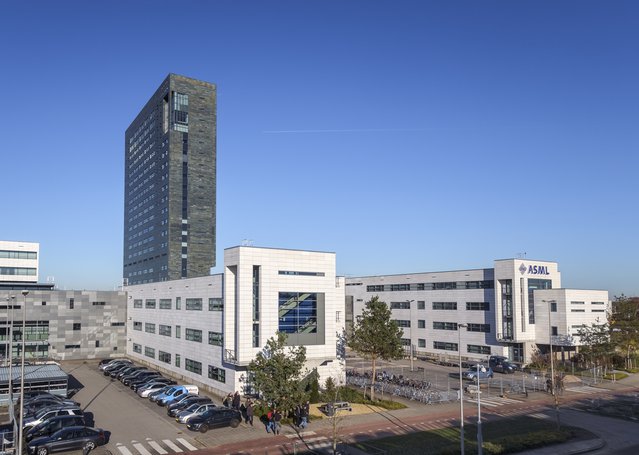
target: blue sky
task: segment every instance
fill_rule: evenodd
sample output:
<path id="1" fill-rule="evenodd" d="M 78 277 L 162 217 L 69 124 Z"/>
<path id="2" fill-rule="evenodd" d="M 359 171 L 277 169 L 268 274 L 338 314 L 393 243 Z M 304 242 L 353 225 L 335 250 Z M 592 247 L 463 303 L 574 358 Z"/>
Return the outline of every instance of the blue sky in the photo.
<path id="1" fill-rule="evenodd" d="M 212 82 L 218 85 L 218 264 L 223 260 L 223 249 L 250 239 L 258 246 L 336 251 L 339 275 L 366 275 L 492 267 L 493 260 L 525 254 L 529 258 L 559 262 L 564 287 L 605 289 L 614 294 L 639 295 L 637 272 L 638 243 L 639 35 L 637 2 L 541 1 L 260 1 L 14 2 L 4 5 L 0 21 L 2 108 L 0 112 L 3 193 L 0 239 L 41 242 L 41 277 L 52 276 L 63 288 L 112 289 L 121 281 L 123 208 L 123 147 L 126 128 L 169 71 Z"/>

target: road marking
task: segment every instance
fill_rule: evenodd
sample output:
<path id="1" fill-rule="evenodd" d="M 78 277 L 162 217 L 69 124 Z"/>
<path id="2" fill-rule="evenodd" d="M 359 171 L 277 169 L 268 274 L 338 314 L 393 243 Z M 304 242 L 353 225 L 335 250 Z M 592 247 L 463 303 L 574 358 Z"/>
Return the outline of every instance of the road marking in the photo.
<path id="1" fill-rule="evenodd" d="M 132 443 L 133 447 L 142 455 L 151 455 L 151 453 L 145 448 L 143 444 L 135 442 L 136 443 Z"/>
<path id="2" fill-rule="evenodd" d="M 311 436 L 317 434 L 313 431 L 307 431 L 305 432 L 301 432 L 298 434 L 290 434 L 284 435 L 288 438 L 292 438 L 301 437 Z"/>
<path id="3" fill-rule="evenodd" d="M 148 440 L 148 444 L 157 452 L 161 455 L 164 455 L 168 453 L 160 444 L 154 441 L 152 441 Z"/>
<path id="4" fill-rule="evenodd" d="M 123 444 L 118 443 L 116 447 L 122 454 L 123 455 L 133 455 L 126 446 L 122 445 Z"/>
<path id="5" fill-rule="evenodd" d="M 195 450 L 197 450 L 197 448 L 191 444 L 186 440 L 182 438 L 177 438 L 175 439 L 188 449 L 192 451 Z"/>
<path id="6" fill-rule="evenodd" d="M 184 451 L 170 440 L 162 440 L 163 444 L 164 443 L 175 452 L 182 452 Z"/>

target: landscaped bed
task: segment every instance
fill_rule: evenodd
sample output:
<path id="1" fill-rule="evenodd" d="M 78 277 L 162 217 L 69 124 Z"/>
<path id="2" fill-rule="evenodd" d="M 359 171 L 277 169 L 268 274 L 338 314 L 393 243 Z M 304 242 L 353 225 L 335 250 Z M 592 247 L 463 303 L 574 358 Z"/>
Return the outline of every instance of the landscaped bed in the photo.
<path id="1" fill-rule="evenodd" d="M 575 440 L 582 440 L 596 438 L 594 434 L 580 428 L 563 426 L 558 430 L 553 420 L 542 419 L 526 416 L 483 423 L 483 454 L 501 454 L 514 453 L 524 450 Z M 409 455 L 421 455 L 425 453 L 436 455 L 450 455 L 459 453 L 459 427 L 442 429 L 385 438 L 352 445 L 364 451 L 383 451 L 388 455 L 396 454 Z M 467 454 L 477 453 L 476 435 L 477 431 L 476 425 L 465 425 L 465 448 Z"/>

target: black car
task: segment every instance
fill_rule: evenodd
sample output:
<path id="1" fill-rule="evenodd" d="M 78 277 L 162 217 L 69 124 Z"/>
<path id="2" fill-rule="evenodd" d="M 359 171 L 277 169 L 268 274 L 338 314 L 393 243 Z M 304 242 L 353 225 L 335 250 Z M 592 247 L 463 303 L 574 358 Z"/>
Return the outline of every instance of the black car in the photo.
<path id="1" fill-rule="evenodd" d="M 24 407 L 27 407 L 32 404 L 36 405 L 35 404 L 41 401 L 53 401 L 57 400 L 59 403 L 67 399 L 61 396 L 48 393 L 42 393 L 37 395 L 29 397 L 25 396 L 24 403 Z"/>
<path id="2" fill-rule="evenodd" d="M 491 369 L 495 372 L 506 374 L 513 374 L 517 369 L 508 359 L 507 357 L 503 356 L 491 356 L 489 359 L 489 365 Z"/>
<path id="3" fill-rule="evenodd" d="M 127 386 L 128 386 L 132 383 L 131 382 L 142 378 L 147 377 L 151 374 L 157 373 L 150 370 L 139 370 L 129 375 L 125 375 L 120 379 L 123 384 Z"/>
<path id="4" fill-rule="evenodd" d="M 27 443 L 27 447 L 29 455 L 46 455 L 52 452 L 79 450 L 88 451 L 92 450 L 96 447 L 107 443 L 107 438 L 105 432 L 101 429 L 82 426 L 74 426 L 61 429 L 49 436 L 35 438 Z"/>
<path id="5" fill-rule="evenodd" d="M 132 379 L 127 382 L 125 380 L 124 384 L 129 386 L 129 387 L 133 389 L 134 384 L 136 385 L 145 383 L 150 380 L 154 378 L 159 377 L 161 376 L 159 372 L 148 372 L 139 375 L 133 379 Z"/>
<path id="6" fill-rule="evenodd" d="M 165 378 L 158 373 L 156 375 L 150 376 L 145 378 L 132 381 L 130 385 L 131 389 L 137 392 L 137 391 L 143 387 L 153 383 L 161 383 L 168 384 L 169 380 Z"/>
<path id="7" fill-rule="evenodd" d="M 48 436 L 63 428 L 74 426 L 85 426 L 85 421 L 83 416 L 68 415 L 66 416 L 57 416 L 49 419 L 35 426 L 30 428 L 26 431 L 25 436 L 27 442 L 37 437 Z"/>
<path id="8" fill-rule="evenodd" d="M 109 364 L 103 368 L 103 373 L 105 376 L 109 376 L 114 372 L 131 366 L 133 365 L 129 362 L 116 362 Z"/>
<path id="9" fill-rule="evenodd" d="M 213 402 L 210 398 L 202 396 L 190 396 L 178 402 L 170 404 L 167 408 L 167 415 L 174 417 L 181 411 L 187 407 L 193 404 L 203 404 Z"/>
<path id="10" fill-rule="evenodd" d="M 64 400 L 60 401 L 56 400 L 40 400 L 34 403 L 25 404 L 23 407 L 24 417 L 33 415 L 46 408 L 56 408 L 75 407 L 79 407 L 81 403 L 71 400 Z"/>
<path id="11" fill-rule="evenodd" d="M 215 408 L 209 410 L 198 416 L 195 416 L 188 420 L 187 427 L 189 430 L 196 431 L 203 433 L 207 432 L 211 428 L 216 428 L 229 426 L 233 428 L 238 427 L 242 419 L 240 411 L 234 409 L 222 408 Z"/>
<path id="12" fill-rule="evenodd" d="M 145 367 L 139 366 L 129 366 L 122 369 L 119 369 L 115 374 L 115 376 L 112 372 L 111 376 L 121 380 L 123 377 L 132 374 L 136 372 L 136 371 L 145 370 Z"/>

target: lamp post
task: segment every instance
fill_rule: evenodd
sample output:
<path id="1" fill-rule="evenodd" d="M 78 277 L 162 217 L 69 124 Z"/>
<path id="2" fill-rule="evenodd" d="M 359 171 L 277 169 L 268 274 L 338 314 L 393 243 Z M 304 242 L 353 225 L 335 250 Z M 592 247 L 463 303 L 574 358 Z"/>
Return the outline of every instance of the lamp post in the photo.
<path id="1" fill-rule="evenodd" d="M 9 378 L 8 382 L 9 390 L 9 404 L 11 412 L 10 416 L 13 421 L 13 384 L 12 375 L 13 353 L 13 310 L 15 302 L 15 295 L 11 295 L 8 299 L 11 303 L 11 313 L 9 329 L 9 334 L 8 351 L 7 355 L 9 360 Z"/>
<path id="2" fill-rule="evenodd" d="M 26 315 L 26 298 L 29 293 L 26 289 L 22 291 L 23 298 L 23 310 L 22 333 L 21 369 L 20 403 L 20 410 L 18 448 L 18 455 L 22 455 L 23 445 L 23 434 L 24 402 L 24 378 L 25 356 L 25 347 Z"/>
<path id="3" fill-rule="evenodd" d="M 560 419 L 558 401 L 558 397 L 556 393 L 556 389 L 554 369 L 554 359 L 552 337 L 553 337 L 551 320 L 552 306 L 553 304 L 557 304 L 556 300 L 547 300 L 548 306 L 548 318 L 549 340 L 549 350 L 551 374 L 551 392 L 553 396 L 554 400 L 556 419 L 558 430 L 560 427 Z M 543 302 L 547 302 L 544 299 Z"/>
<path id="4" fill-rule="evenodd" d="M 477 402 L 478 406 L 477 427 L 477 433 L 478 455 L 483 455 L 483 437 L 481 417 L 481 398 L 480 375 L 480 365 L 478 362 L 477 367 Z"/>
<path id="5" fill-rule="evenodd" d="M 410 361 L 410 371 L 412 372 L 414 371 L 413 364 L 413 346 L 412 339 L 413 341 L 412 330 L 412 323 L 413 325 L 412 316 L 413 313 L 412 308 L 412 304 L 415 300 L 407 300 L 406 302 L 408 303 L 409 307 L 410 320 L 411 328 L 411 338 L 410 336 L 411 342 L 409 347 Z"/>
<path id="6" fill-rule="evenodd" d="M 464 426 L 463 391 L 462 365 L 461 356 L 461 329 L 467 327 L 467 324 L 457 324 L 458 332 L 458 344 L 459 366 L 459 387 L 460 409 L 460 451 L 461 455 L 465 455 L 465 443 Z"/>

